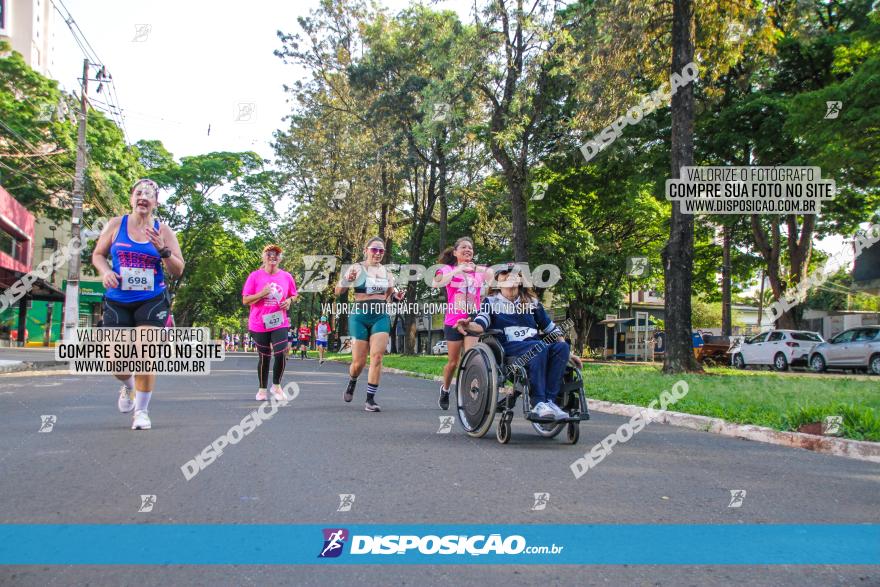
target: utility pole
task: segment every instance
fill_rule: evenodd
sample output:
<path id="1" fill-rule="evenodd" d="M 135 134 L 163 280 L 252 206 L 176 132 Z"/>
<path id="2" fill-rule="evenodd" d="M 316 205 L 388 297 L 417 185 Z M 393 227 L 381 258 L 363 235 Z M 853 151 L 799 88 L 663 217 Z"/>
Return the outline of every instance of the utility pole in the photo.
<path id="1" fill-rule="evenodd" d="M 758 313 L 757 324 L 759 331 L 761 326 L 763 313 L 763 300 L 764 292 L 765 274 L 764 269 L 762 269 L 758 304 Z"/>
<path id="2" fill-rule="evenodd" d="M 722 244 L 723 250 L 722 281 L 722 336 L 732 336 L 732 308 L 731 285 L 731 233 L 732 229 L 728 224 L 722 225 L 723 235 L 723 240 Z"/>
<path id="3" fill-rule="evenodd" d="M 78 129 L 77 154 L 73 193 L 73 207 L 71 219 L 71 243 L 79 243 L 81 238 L 82 209 L 84 196 L 84 180 L 86 164 L 86 131 L 88 102 L 87 98 L 89 75 L 89 60 L 84 58 Z M 62 339 L 66 341 L 72 341 L 79 319 L 79 279 L 81 259 L 80 247 L 76 246 L 76 252 L 68 262 L 68 275 L 65 296 L 63 331 Z"/>

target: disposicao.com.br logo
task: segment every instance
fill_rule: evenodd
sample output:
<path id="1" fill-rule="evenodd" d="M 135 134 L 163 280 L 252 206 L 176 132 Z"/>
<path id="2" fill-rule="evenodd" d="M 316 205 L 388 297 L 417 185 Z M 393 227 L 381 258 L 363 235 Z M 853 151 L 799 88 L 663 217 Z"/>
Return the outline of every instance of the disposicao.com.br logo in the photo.
<path id="1" fill-rule="evenodd" d="M 524 537 L 520 535 L 511 535 L 504 537 L 499 533 L 484 535 L 354 535 L 350 536 L 349 554 L 354 555 L 404 555 L 417 553 L 423 555 L 469 555 L 473 556 L 488 555 L 554 554 L 560 554 L 564 547 L 553 544 L 549 546 L 528 546 Z M 348 529 L 324 529 L 323 546 L 319 558 L 337 557 L 342 553 L 344 544 L 349 537 Z"/>

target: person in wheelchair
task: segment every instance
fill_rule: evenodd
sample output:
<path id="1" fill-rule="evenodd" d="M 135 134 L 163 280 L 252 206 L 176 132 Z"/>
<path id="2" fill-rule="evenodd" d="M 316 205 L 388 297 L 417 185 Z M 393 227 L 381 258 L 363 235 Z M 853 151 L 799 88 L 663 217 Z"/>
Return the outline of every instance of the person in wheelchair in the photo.
<path id="1" fill-rule="evenodd" d="M 474 317 L 462 318 L 455 325 L 462 334 L 478 334 L 488 330 L 502 331 L 496 337 L 507 356 L 514 357 L 535 353 L 525 364 L 531 391 L 531 414 L 539 418 L 567 419 L 569 415 L 555 403 L 561 387 L 563 377 L 570 355 L 570 346 L 562 338 L 563 332 L 550 318 L 533 290 L 523 285 L 521 275 L 510 265 L 495 272 L 497 286 L 490 289 L 490 294 L 481 305 L 480 310 Z M 541 331 L 544 336 L 555 334 L 558 338 L 553 342 L 544 342 L 541 337 Z M 575 364 L 580 368 L 580 360 L 575 356 Z"/>

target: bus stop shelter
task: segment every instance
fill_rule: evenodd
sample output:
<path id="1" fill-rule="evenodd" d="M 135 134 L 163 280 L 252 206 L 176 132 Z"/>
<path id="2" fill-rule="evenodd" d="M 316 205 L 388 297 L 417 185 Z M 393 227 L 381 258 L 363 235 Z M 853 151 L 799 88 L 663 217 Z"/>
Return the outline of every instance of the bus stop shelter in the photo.
<path id="1" fill-rule="evenodd" d="M 12 345 L 24 346 L 25 336 L 27 313 L 31 301 L 64 302 L 64 292 L 38 277 L 18 301 L 18 308 L 17 327 L 18 335 L 16 341 L 10 341 Z M 7 268 L 0 267 L 0 295 L 15 294 L 10 289 L 15 284 L 25 277 L 26 273 Z"/>

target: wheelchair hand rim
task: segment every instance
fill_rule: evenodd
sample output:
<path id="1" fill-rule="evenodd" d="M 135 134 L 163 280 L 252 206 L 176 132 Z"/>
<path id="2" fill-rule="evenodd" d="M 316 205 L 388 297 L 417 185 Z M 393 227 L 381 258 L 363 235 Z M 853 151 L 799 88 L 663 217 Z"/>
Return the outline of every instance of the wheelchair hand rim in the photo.
<path id="1" fill-rule="evenodd" d="M 486 345 L 479 343 L 464 353 L 457 377 L 456 394 L 456 405 L 459 422 L 469 435 L 475 437 L 482 437 L 488 432 L 494 419 L 497 407 L 497 364 L 491 351 Z"/>

